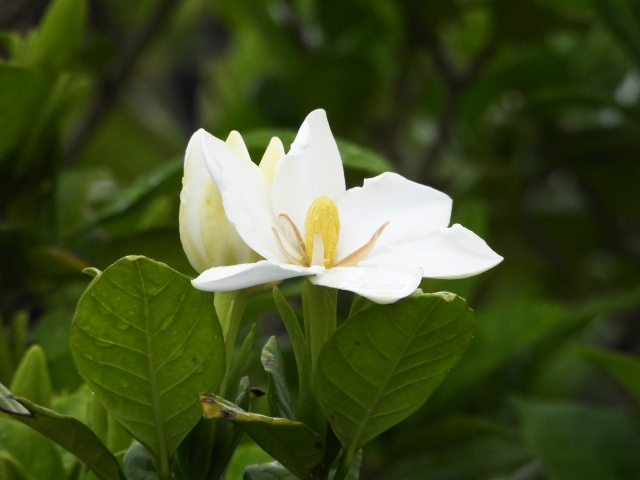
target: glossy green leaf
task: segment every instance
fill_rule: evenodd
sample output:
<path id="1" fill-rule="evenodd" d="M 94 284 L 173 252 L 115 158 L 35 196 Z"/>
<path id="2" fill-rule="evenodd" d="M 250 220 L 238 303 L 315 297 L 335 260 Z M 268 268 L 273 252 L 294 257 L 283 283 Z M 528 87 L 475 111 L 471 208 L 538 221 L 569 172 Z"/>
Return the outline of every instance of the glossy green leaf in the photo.
<path id="1" fill-rule="evenodd" d="M 37 345 L 33 345 L 25 354 L 16 371 L 10 387 L 11 392 L 15 395 L 26 398 L 32 402 L 46 408 L 50 407 L 52 399 L 52 389 L 51 380 L 44 352 L 41 347 Z"/>
<path id="2" fill-rule="evenodd" d="M 295 421 L 295 416 L 292 408 L 291 401 L 284 369 L 284 360 L 276 337 L 272 335 L 262 350 L 261 361 L 264 369 L 269 376 L 268 397 L 271 413 L 273 417 L 286 418 Z"/>
<path id="3" fill-rule="evenodd" d="M 637 477 L 640 470 L 640 429 L 635 419 L 625 414 L 607 410 L 568 404 L 563 405 L 526 403 L 521 406 L 522 420 L 522 430 L 526 446 L 532 455 L 543 463 L 543 468 L 548 477 L 553 480 L 626 480 Z"/>
<path id="4" fill-rule="evenodd" d="M 348 168 L 360 170 L 366 173 L 376 175 L 384 172 L 393 170 L 391 164 L 382 156 L 375 152 L 345 140 L 336 139 L 344 166 Z M 264 150 L 273 136 L 279 137 L 285 147 L 285 151 L 288 151 L 289 147 L 294 140 L 297 132 L 293 130 L 285 129 L 259 129 L 243 133 L 243 138 L 248 148 L 259 150 Z"/>
<path id="5" fill-rule="evenodd" d="M 268 453 L 293 473 L 302 478 L 307 478 L 314 466 L 318 464 L 322 458 L 323 448 L 321 437 L 304 424 L 286 419 L 267 417 L 262 415 L 249 413 L 229 402 L 212 394 L 205 394 L 200 397 L 205 418 L 213 418 L 234 423 L 242 427 L 249 436 Z"/>
<path id="6" fill-rule="evenodd" d="M 640 402 L 640 357 L 593 347 L 586 347 L 581 350 L 584 356 L 592 362 L 605 368 L 608 372 L 628 389 L 635 397 L 638 402 Z"/>
<path id="7" fill-rule="evenodd" d="M 53 442 L 49 440 L 31 428 L 3 415 L 0 418 L 0 452 L 6 452 L 21 468 L 23 472 L 27 474 L 29 480 L 60 480 L 67 477 L 59 454 Z"/>
<path id="8" fill-rule="evenodd" d="M 19 402 L 12 398 L 11 392 L 0 382 L 0 410 L 10 414 L 17 415 L 30 415 L 29 411 Z"/>
<path id="9" fill-rule="evenodd" d="M 298 480 L 298 477 L 291 473 L 282 465 L 278 461 L 268 463 L 249 466 L 244 471 L 243 476 L 243 480 Z"/>
<path id="10" fill-rule="evenodd" d="M 443 380 L 467 348 L 474 330 L 474 315 L 463 299 L 448 293 L 422 294 L 409 297 L 390 305 L 375 305 L 352 316 L 331 337 L 321 352 L 315 377 L 316 390 L 322 408 L 333 429 L 349 455 L 353 455 L 357 448 L 407 417 L 422 405 Z"/>
<path id="11" fill-rule="evenodd" d="M 123 462 L 123 467 L 127 480 L 160 480 L 155 470 L 151 456 L 144 446 L 138 442 L 134 442 L 130 447 L 125 455 Z"/>
<path id="12" fill-rule="evenodd" d="M 109 450 L 93 431 L 83 423 L 72 417 L 61 415 L 53 411 L 37 405 L 24 398 L 14 397 L 14 402 L 20 404 L 27 412 L 26 416 L 22 411 L 16 414 L 16 409 L 7 410 L 0 408 L 5 412 L 32 429 L 38 432 L 73 454 L 95 472 L 98 477 L 103 480 L 117 480 L 124 479 L 117 460 Z"/>
<path id="13" fill-rule="evenodd" d="M 165 265 L 143 257 L 125 257 L 108 268 L 93 281 L 79 302 L 70 337 L 70 345 L 79 372 L 112 415 L 157 458 L 162 473 L 168 472 L 169 458 L 201 416 L 197 398 L 200 391 L 217 387 L 224 373 L 224 349 L 221 330 L 216 318 L 210 296 L 193 288 L 188 278 Z"/>

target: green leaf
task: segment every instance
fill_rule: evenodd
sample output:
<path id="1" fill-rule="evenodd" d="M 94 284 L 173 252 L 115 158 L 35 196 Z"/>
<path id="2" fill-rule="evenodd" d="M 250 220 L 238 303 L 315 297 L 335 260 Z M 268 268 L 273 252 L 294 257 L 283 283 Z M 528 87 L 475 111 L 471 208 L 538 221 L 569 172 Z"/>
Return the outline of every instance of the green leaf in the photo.
<path id="1" fill-rule="evenodd" d="M 67 66 L 79 52 L 83 41 L 87 11 L 87 0 L 55 0 L 47 10 L 38 30 L 32 33 L 28 41 L 29 52 L 28 56 L 30 60 L 39 65 L 43 65 L 55 72 Z"/>
<path id="2" fill-rule="evenodd" d="M 350 317 L 327 342 L 320 356 L 315 377 L 316 392 L 324 412 L 337 436 L 350 457 L 362 445 L 407 417 L 423 404 L 440 384 L 467 348 L 474 330 L 474 315 L 463 299 L 448 293 L 414 295 L 390 305 L 375 305 Z"/>
<path id="3" fill-rule="evenodd" d="M 125 455 L 123 462 L 123 466 L 126 477 L 127 480 L 160 480 L 154 468 L 152 457 L 142 444 L 138 442 L 134 442 L 130 447 Z"/>
<path id="4" fill-rule="evenodd" d="M 27 412 L 26 416 L 21 410 L 18 414 L 15 409 L 7 410 L 0 406 L 2 410 L 27 426 L 43 435 L 73 454 L 90 468 L 101 480 L 115 480 L 124 479 L 117 460 L 114 456 L 91 429 L 78 420 L 72 417 L 61 415 L 53 411 L 34 404 L 25 398 L 13 397 L 13 401 L 21 406 Z"/>
<path id="5" fill-rule="evenodd" d="M 269 376 L 268 398 L 272 417 L 286 418 L 291 420 L 295 420 L 295 416 L 292 408 L 290 396 L 284 370 L 284 360 L 279 345 L 275 336 L 272 336 L 265 345 L 262 351 L 261 358 L 262 365 Z"/>
<path id="6" fill-rule="evenodd" d="M 311 361 L 306 344 L 305 338 L 295 313 L 292 309 L 279 289 L 274 286 L 273 291 L 274 301 L 287 330 L 294 352 L 297 364 L 299 389 L 298 394 L 298 408 L 297 412 L 298 420 L 306 424 L 315 431 L 320 431 L 326 425 L 326 421 L 320 409 L 315 396 L 313 381 L 311 370 Z"/>
<path id="7" fill-rule="evenodd" d="M 92 282 L 80 300 L 71 330 L 70 345 L 79 372 L 111 414 L 157 458 L 161 479 L 168 474 L 170 457 L 187 434 L 199 420 L 198 392 L 218 387 L 224 373 L 224 349 L 221 329 L 217 321 L 210 296 L 193 288 L 188 278 L 165 265 L 143 257 L 125 257 L 108 268 Z"/>
<path id="8" fill-rule="evenodd" d="M 323 446 L 321 437 L 304 424 L 286 419 L 268 417 L 257 414 L 248 413 L 235 405 L 213 394 L 203 394 L 201 398 L 204 417 L 219 419 L 219 421 L 228 421 L 241 426 L 250 437 L 268 453 L 293 473 L 301 478 L 307 478 L 314 467 L 322 460 Z"/>
<path id="9" fill-rule="evenodd" d="M 343 163 L 346 168 L 356 169 L 374 175 L 393 170 L 393 168 L 387 160 L 379 154 L 348 141 L 340 139 L 336 139 Z M 271 138 L 275 136 L 280 138 L 284 145 L 286 151 L 294 140 L 297 133 L 293 130 L 287 129 L 258 129 L 243 134 L 243 139 L 248 148 L 263 151 L 267 146 Z"/>
<path id="10" fill-rule="evenodd" d="M 29 480 L 27 474 L 24 470 L 11 456 L 4 452 L 0 452 L 0 478 L 4 480 Z"/>
<path id="11" fill-rule="evenodd" d="M 224 471 L 241 439 L 244 432 L 241 427 L 229 422 L 222 422 L 215 419 L 202 418 L 181 444 L 178 450 L 178 459 L 183 476 L 191 480 L 200 480 L 217 479 Z M 244 409 L 248 409 L 249 403 L 249 382 L 248 377 L 243 377 L 238 389 L 238 396 L 235 403 Z"/>
<path id="12" fill-rule="evenodd" d="M 60 480 L 67 477 L 59 454 L 52 442 L 27 426 L 3 415 L 0 419 L 0 452 L 6 452 L 21 468 L 27 475 L 29 480 Z"/>
<path id="13" fill-rule="evenodd" d="M 34 122 L 40 103 L 44 101 L 47 91 L 46 85 L 41 75 L 33 69 L 0 64 L 0 163 L 7 157 L 6 153 L 17 145 L 29 125 Z"/>
<path id="14" fill-rule="evenodd" d="M 273 458 L 265 452 L 253 441 L 248 441 L 239 445 L 230 462 L 228 467 L 225 472 L 225 476 L 226 480 L 242 480 L 244 469 L 250 466 L 273 461 Z"/>
<path id="15" fill-rule="evenodd" d="M 14 399 L 10 391 L 0 382 L 0 410 L 13 415 L 30 415 L 30 412 L 19 402 Z"/>
<path id="16" fill-rule="evenodd" d="M 298 480 L 298 477 L 294 475 L 278 462 L 277 461 L 268 463 L 250 466 L 245 469 L 243 475 L 243 480 Z"/>
<path id="17" fill-rule="evenodd" d="M 224 391 L 221 391 L 221 396 L 230 397 L 232 398 L 237 395 L 237 387 L 241 381 L 242 375 L 246 367 L 256 336 L 256 326 L 254 323 L 242 344 L 242 345 L 225 382 L 225 387 Z"/>
<path id="18" fill-rule="evenodd" d="M 53 394 L 52 391 L 51 381 L 44 352 L 41 347 L 37 345 L 33 345 L 25 354 L 17 369 L 12 383 L 10 389 L 14 395 L 26 398 L 32 402 L 46 408 L 50 407 Z"/>
<path id="19" fill-rule="evenodd" d="M 522 430 L 525 442 L 531 454 L 543 463 L 545 472 L 552 480 L 625 480 L 637 477 L 640 470 L 640 430 L 635 418 L 616 412 L 577 405 L 561 405 L 525 403 L 520 408 L 522 415 Z"/>
<path id="20" fill-rule="evenodd" d="M 586 358 L 606 369 L 633 394 L 638 402 L 640 402 L 640 357 L 606 350 L 600 348 L 590 347 L 581 348 L 581 351 Z"/>
<path id="21" fill-rule="evenodd" d="M 633 3 L 628 0 L 592 0 L 599 14 L 611 31 L 626 48 L 633 57 L 636 63 L 640 65 L 640 20 L 636 12 L 632 6 Z"/>

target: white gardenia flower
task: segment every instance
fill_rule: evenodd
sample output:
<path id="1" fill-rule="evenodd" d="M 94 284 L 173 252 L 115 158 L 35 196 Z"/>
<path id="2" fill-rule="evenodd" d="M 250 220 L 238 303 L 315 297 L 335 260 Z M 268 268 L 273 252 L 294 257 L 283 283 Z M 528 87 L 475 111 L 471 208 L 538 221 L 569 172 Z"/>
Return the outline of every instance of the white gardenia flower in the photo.
<path id="1" fill-rule="evenodd" d="M 313 284 L 352 291 L 378 303 L 390 303 L 414 293 L 423 277 L 450 279 L 476 275 L 497 265 L 502 259 L 480 237 L 458 224 L 449 227 L 452 201 L 446 194 L 408 180 L 394 173 L 385 173 L 365 181 L 363 186 L 346 190 L 342 161 L 323 109 L 309 114 L 302 125 L 289 152 L 277 161 L 272 182 L 265 171 L 224 142 L 201 130 L 194 135 L 200 138 L 202 153 L 207 167 L 220 193 L 226 215 L 244 242 L 265 259 L 257 262 L 210 268 L 191 282 L 197 289 L 208 291 L 229 291 L 306 275 Z"/>

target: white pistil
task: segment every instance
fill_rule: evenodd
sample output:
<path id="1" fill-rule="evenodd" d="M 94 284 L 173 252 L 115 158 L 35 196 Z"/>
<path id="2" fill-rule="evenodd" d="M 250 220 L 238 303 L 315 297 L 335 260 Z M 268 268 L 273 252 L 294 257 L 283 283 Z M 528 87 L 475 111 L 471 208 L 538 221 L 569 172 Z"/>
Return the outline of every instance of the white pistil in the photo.
<path id="1" fill-rule="evenodd" d="M 315 265 L 325 267 L 324 258 L 324 245 L 321 234 L 318 232 L 314 232 L 314 244 L 311 265 Z"/>

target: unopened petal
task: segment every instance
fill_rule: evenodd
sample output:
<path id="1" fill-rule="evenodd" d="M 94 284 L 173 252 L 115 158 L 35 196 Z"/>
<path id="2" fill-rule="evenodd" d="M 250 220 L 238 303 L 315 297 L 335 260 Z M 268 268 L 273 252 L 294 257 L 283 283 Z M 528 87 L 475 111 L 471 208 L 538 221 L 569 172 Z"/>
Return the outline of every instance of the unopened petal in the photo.
<path id="1" fill-rule="evenodd" d="M 270 183 L 273 183 L 277 164 L 281 158 L 285 157 L 285 152 L 284 147 L 281 141 L 278 137 L 273 137 L 270 142 L 260 162 L 259 167 L 265 174 Z"/>
<path id="2" fill-rule="evenodd" d="M 280 262 L 285 261 L 275 243 L 272 232 L 272 226 L 276 225 L 276 220 L 271 209 L 270 186 L 268 179 L 260 168 L 243 155 L 239 155 L 235 149 L 210 134 L 204 132 L 201 136 L 201 147 L 207 167 L 221 195 L 226 215 L 246 244 L 263 257 Z"/>
<path id="3" fill-rule="evenodd" d="M 451 198 L 438 190 L 410 181 L 395 173 L 384 173 L 374 178 L 365 180 L 363 187 L 349 189 L 338 201 L 341 229 L 336 260 L 339 261 L 367 243 L 375 232 L 387 221 L 389 224 L 376 242 L 376 248 L 398 245 L 414 239 L 424 237 L 436 232 L 441 228 L 449 225 L 452 203 Z"/>
<path id="4" fill-rule="evenodd" d="M 227 265 L 248 262 L 251 251 L 226 217 L 220 195 L 206 167 L 200 144 L 200 138 L 203 134 L 202 130 L 195 133 L 189 142 L 185 156 L 183 186 L 180 196 L 179 228 L 181 241 L 188 259 L 195 270 L 201 272 L 215 266 Z"/>
<path id="5" fill-rule="evenodd" d="M 422 272 L 419 268 L 403 269 L 368 267 L 336 267 L 327 270 L 310 279 L 313 284 L 351 291 L 367 298 L 377 303 L 384 304 L 392 303 L 413 293 L 418 287 L 422 277 Z"/>
<path id="6" fill-rule="evenodd" d="M 312 202 L 323 195 L 335 202 L 345 191 L 345 183 L 343 167 L 337 145 L 330 129 L 325 110 L 315 110 L 308 115 L 301 127 L 289 152 L 278 162 L 273 183 L 272 194 L 273 208 L 276 215 L 287 214 L 298 227 L 302 228 L 309 208 Z"/>
<path id="7" fill-rule="evenodd" d="M 267 260 L 263 260 L 256 263 L 251 263 L 229 266 L 213 268 L 206 271 L 192 281 L 193 286 L 199 290 L 208 291 L 231 291 L 283 280 L 300 276 L 315 274 L 319 269 L 311 269 L 294 265 L 282 264 Z"/>
<path id="8" fill-rule="evenodd" d="M 359 266 L 406 267 L 416 265 L 422 268 L 425 277 L 430 278 L 452 279 L 469 277 L 483 272 L 499 264 L 504 259 L 491 249 L 484 240 L 474 233 L 458 224 L 454 224 L 451 228 L 443 228 L 431 235 L 398 246 L 375 249 L 368 258 L 359 263 Z"/>

